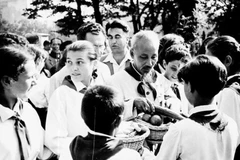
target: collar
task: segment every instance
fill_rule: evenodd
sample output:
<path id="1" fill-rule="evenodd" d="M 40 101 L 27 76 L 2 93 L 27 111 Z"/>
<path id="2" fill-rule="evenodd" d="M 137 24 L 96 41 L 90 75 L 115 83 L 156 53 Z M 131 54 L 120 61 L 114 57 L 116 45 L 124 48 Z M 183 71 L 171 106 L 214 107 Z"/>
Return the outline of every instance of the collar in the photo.
<path id="1" fill-rule="evenodd" d="M 84 88 L 88 88 L 81 82 L 79 82 L 72 80 L 78 92 L 82 90 Z"/>
<path id="2" fill-rule="evenodd" d="M 134 67 L 133 63 L 130 63 L 130 65 L 126 66 L 125 71 L 134 78 L 134 79 L 138 81 L 142 81 L 143 79 L 143 75 L 137 71 L 138 70 Z"/>
<path id="3" fill-rule="evenodd" d="M 117 63 L 115 59 L 113 57 L 112 53 L 109 53 L 103 61 L 103 62 L 107 63 L 105 62 L 116 63 Z M 126 49 L 125 54 L 125 56 L 121 63 L 128 61 L 131 61 L 132 59 L 130 55 L 130 53 L 128 49 Z"/>
<path id="4" fill-rule="evenodd" d="M 0 104 L 0 118 L 2 122 L 4 122 L 13 116 L 16 115 L 16 112 L 19 113 L 19 116 L 21 112 L 19 111 L 21 111 L 23 106 L 19 104 L 21 104 L 22 103 L 20 99 L 19 98 L 13 108 L 13 110 L 9 109 L 10 108 L 4 107 L 4 106 Z"/>
<path id="5" fill-rule="evenodd" d="M 86 86 L 81 82 L 79 82 L 72 80 L 70 75 L 69 75 L 65 77 L 62 84 L 68 86 L 68 87 L 73 89 L 79 92 L 80 91 L 84 88 L 86 88 Z"/>
<path id="6" fill-rule="evenodd" d="M 207 111 L 218 110 L 216 105 L 210 104 L 212 105 L 203 105 L 192 108 L 189 113 L 190 116 L 193 114 L 200 112 Z"/>

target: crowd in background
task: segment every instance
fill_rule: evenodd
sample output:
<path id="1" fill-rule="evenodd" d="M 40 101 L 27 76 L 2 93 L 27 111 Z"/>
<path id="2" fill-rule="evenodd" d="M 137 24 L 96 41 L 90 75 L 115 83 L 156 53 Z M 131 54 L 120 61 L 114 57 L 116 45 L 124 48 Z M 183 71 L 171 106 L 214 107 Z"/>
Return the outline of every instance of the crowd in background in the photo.
<path id="1" fill-rule="evenodd" d="M 57 36 L 40 44 L 40 39 L 36 33 L 30 33 L 22 36 L 11 33 L 0 33 L 0 160 L 32 160 L 36 159 L 67 160 L 97 160 L 114 159 L 174 160 L 178 159 L 193 160 L 216 160 L 239 160 L 240 128 L 240 44 L 232 37 L 228 35 L 207 37 L 198 47 L 186 43 L 183 37 L 174 33 L 168 33 L 159 38 L 157 34 L 150 30 L 139 31 L 130 38 L 129 27 L 123 20 L 114 19 L 106 24 L 105 28 L 98 23 L 88 22 L 81 25 L 78 30 L 76 41 L 63 41 Z M 140 130 L 138 124 L 129 120 L 143 113 L 152 114 L 156 112 L 155 106 L 165 107 L 184 118 L 179 121 L 169 118 L 168 120 L 171 124 L 161 144 L 151 144 L 147 140 L 139 151 L 123 147 L 122 142 L 117 138 L 121 133 L 136 130 Z"/>

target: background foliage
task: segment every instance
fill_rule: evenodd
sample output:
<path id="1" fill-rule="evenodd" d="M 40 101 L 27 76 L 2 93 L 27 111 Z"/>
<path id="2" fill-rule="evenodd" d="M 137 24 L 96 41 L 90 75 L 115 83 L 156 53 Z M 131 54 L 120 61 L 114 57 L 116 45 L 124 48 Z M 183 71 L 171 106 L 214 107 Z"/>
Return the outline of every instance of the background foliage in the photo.
<path id="1" fill-rule="evenodd" d="M 219 35 L 226 34 L 233 36 L 240 42 L 240 30 L 239 32 L 240 25 L 238 22 L 238 15 L 240 15 L 240 0 L 62 0 L 58 3 L 54 3 L 54 0 L 32 0 L 32 8 L 25 8 L 24 15 L 29 19 L 36 19 L 41 16 L 39 13 L 46 10 L 51 11 L 51 16 L 61 13 L 63 17 L 56 20 L 57 30 L 59 34 L 67 36 L 74 35 L 81 24 L 87 21 L 92 20 L 102 24 L 113 18 L 125 18 L 132 24 L 133 34 L 142 29 L 153 29 L 158 25 L 162 26 L 162 31 L 164 34 L 169 33 L 176 33 L 182 35 L 187 42 L 192 42 L 197 38 L 204 39 L 209 35 L 215 34 Z M 1 30 L 14 30 L 21 33 L 25 30 L 34 30 L 44 32 L 51 30 L 43 24 L 35 22 L 29 25 L 27 21 L 21 22 L 17 22 L 14 24 L 9 24 L 5 21 L 1 19 Z M 28 24 L 23 26 L 21 23 Z"/>

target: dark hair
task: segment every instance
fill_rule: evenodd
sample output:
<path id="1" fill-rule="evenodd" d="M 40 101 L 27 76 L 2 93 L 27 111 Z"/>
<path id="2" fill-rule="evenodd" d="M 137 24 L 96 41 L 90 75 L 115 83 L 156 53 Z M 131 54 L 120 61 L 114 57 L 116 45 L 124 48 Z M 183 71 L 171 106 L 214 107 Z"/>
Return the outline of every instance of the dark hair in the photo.
<path id="1" fill-rule="evenodd" d="M 35 33 L 27 33 L 25 36 L 27 40 L 28 40 L 30 44 L 37 44 L 41 41 L 40 40 L 39 36 Z"/>
<path id="2" fill-rule="evenodd" d="M 58 38 L 59 37 L 55 37 L 50 40 L 51 45 L 55 39 L 60 41 L 61 44 L 63 42 L 62 39 Z"/>
<path id="3" fill-rule="evenodd" d="M 87 90 L 82 100 L 82 103 L 81 114 L 86 124 L 91 130 L 103 133 L 107 133 L 111 128 L 112 123 L 122 114 L 124 109 L 123 106 L 123 97 L 113 88 L 108 86 L 100 85 L 96 85 L 91 88 Z"/>
<path id="4" fill-rule="evenodd" d="M 77 32 L 77 39 L 80 40 L 86 40 L 86 35 L 87 33 L 91 33 L 95 35 L 99 35 L 99 34 L 101 31 L 106 38 L 106 34 L 103 27 L 102 28 L 101 24 L 92 22 L 87 22 L 83 24 L 79 27 L 79 28 Z"/>
<path id="5" fill-rule="evenodd" d="M 37 65 L 40 63 L 38 62 L 47 58 L 48 54 L 45 50 L 35 45 L 31 44 L 28 46 L 30 53 L 31 54 L 33 55 L 35 64 Z"/>
<path id="6" fill-rule="evenodd" d="M 230 55 L 232 57 L 233 63 L 229 68 L 229 73 L 227 74 L 231 75 L 235 74 L 240 68 L 240 61 L 239 63 L 240 55 L 240 48 L 239 44 L 236 40 L 236 39 L 232 37 L 227 35 L 223 35 L 218 37 L 212 41 L 207 46 L 207 48 L 211 53 L 213 55 L 220 59 L 220 61 L 224 63 L 226 56 Z"/>
<path id="7" fill-rule="evenodd" d="M 43 47 L 44 46 L 50 45 L 50 42 L 47 40 L 46 39 L 43 43 Z"/>
<path id="8" fill-rule="evenodd" d="M 65 42 L 61 43 L 60 47 L 60 51 L 63 51 L 66 47 L 68 45 L 72 43 L 74 43 L 70 40 L 66 40 L 68 41 L 63 41 Z"/>
<path id="9" fill-rule="evenodd" d="M 165 59 L 165 55 L 167 48 L 174 44 L 184 43 L 184 38 L 181 36 L 174 33 L 167 33 L 169 34 L 165 34 L 160 40 L 158 54 L 158 62 L 163 68 L 163 60 Z"/>
<path id="10" fill-rule="evenodd" d="M 11 45 L 15 45 L 26 46 L 29 44 L 28 40 L 24 37 L 16 34 L 7 32 L 8 33 L 0 33 L 0 47 Z"/>
<path id="11" fill-rule="evenodd" d="M 24 69 L 24 65 L 28 60 L 33 59 L 32 55 L 30 55 L 30 54 L 26 48 L 14 46 L 7 46 L 0 48 L 0 79 L 1 79 L 5 76 L 12 78 L 15 80 L 18 80 L 18 76 L 23 72 L 25 71 Z"/>
<path id="12" fill-rule="evenodd" d="M 62 56 L 58 63 L 57 64 L 56 68 L 56 72 L 63 68 L 65 65 L 67 57 L 67 53 L 66 48 L 67 46 L 73 43 L 72 41 L 68 40 L 64 42 L 60 45 L 60 50 L 62 51 L 61 55 L 62 53 Z"/>
<path id="13" fill-rule="evenodd" d="M 179 81 L 183 81 L 187 83 L 190 83 L 192 91 L 196 90 L 200 96 L 207 98 L 213 98 L 224 86 L 226 82 L 227 78 L 227 72 L 225 66 L 221 63 L 219 59 L 215 57 L 204 55 L 200 55 L 196 57 L 191 61 L 192 62 L 187 63 L 184 67 L 179 70 L 178 77 Z"/>
<path id="14" fill-rule="evenodd" d="M 189 49 L 187 48 L 182 44 L 175 44 L 167 48 L 165 55 L 165 59 L 166 63 L 168 63 L 175 60 L 180 60 L 184 63 L 186 63 L 191 57 Z"/>
<path id="15" fill-rule="evenodd" d="M 80 40 L 76 41 L 66 47 L 66 52 L 73 51 L 83 51 L 87 50 L 88 52 L 88 57 L 90 60 L 91 61 L 96 60 L 97 58 L 97 53 L 95 51 L 93 44 L 91 42 L 84 40 Z"/>
<path id="16" fill-rule="evenodd" d="M 122 29 L 125 33 L 129 33 L 130 31 L 130 29 L 126 22 L 118 19 L 114 19 L 113 21 L 109 21 L 106 25 L 106 33 L 108 33 L 108 29 L 118 28 Z"/>
<path id="17" fill-rule="evenodd" d="M 206 54 L 206 48 L 208 44 L 216 38 L 215 36 L 210 36 L 205 39 L 203 41 L 200 47 L 195 55 L 195 56 L 203 54 Z"/>

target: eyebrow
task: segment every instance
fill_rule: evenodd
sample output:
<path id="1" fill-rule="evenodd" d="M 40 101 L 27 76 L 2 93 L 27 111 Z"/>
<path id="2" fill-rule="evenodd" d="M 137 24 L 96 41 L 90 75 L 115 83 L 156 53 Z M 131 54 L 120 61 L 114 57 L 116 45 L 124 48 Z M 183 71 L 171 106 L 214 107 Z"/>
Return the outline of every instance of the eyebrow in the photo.
<path id="1" fill-rule="evenodd" d="M 78 58 L 75 60 L 85 60 L 82 58 Z M 67 59 L 70 59 L 68 56 Z"/>

